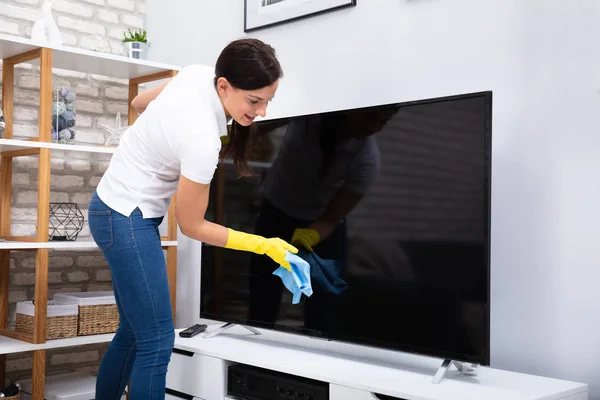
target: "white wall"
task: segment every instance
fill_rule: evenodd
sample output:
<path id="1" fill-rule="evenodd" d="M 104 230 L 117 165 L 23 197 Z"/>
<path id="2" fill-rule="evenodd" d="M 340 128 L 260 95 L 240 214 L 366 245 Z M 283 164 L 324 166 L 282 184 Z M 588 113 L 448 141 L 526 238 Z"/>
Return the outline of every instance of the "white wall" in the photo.
<path id="1" fill-rule="evenodd" d="M 492 89 L 494 93 L 493 152 L 492 291 L 492 366 L 591 383 L 591 399 L 600 399 L 600 322 L 600 263 L 596 243 L 600 238 L 599 186 L 600 114 L 600 3 L 596 0 L 485 0 L 359 0 L 356 7 L 252 33 L 276 48 L 286 75 L 268 112 L 270 117 Z M 148 30 L 153 43 L 151 58 L 184 65 L 197 62 L 213 64 L 223 46 L 232 40 L 243 36 L 243 1 L 148 0 Z"/>

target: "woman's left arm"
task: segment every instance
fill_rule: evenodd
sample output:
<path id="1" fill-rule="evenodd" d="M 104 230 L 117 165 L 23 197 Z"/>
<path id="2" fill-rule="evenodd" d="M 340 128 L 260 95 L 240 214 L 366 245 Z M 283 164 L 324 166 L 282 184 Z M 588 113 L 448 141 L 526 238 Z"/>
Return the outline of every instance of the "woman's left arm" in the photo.
<path id="1" fill-rule="evenodd" d="M 132 100 L 131 105 L 137 112 L 141 114 L 146 109 L 150 102 L 156 98 L 173 78 L 171 78 L 158 85 L 139 94 Z"/>

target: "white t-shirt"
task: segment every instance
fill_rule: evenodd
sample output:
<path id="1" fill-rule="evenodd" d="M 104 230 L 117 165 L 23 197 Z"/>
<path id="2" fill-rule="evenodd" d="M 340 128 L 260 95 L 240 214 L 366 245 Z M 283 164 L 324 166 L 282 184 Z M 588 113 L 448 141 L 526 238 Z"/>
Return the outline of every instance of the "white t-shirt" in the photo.
<path id="1" fill-rule="evenodd" d="M 146 219 L 163 216 L 167 213 L 171 196 L 176 192 L 180 174 L 193 181 L 205 184 L 210 183 L 218 163 L 218 158 L 221 147 L 221 136 L 227 135 L 227 122 L 224 109 L 214 86 L 214 69 L 207 66 L 193 65 L 183 68 L 150 104 L 123 136 L 106 172 L 99 183 L 97 190 L 98 196 L 109 206 L 116 211 L 127 216 L 138 206 Z"/>

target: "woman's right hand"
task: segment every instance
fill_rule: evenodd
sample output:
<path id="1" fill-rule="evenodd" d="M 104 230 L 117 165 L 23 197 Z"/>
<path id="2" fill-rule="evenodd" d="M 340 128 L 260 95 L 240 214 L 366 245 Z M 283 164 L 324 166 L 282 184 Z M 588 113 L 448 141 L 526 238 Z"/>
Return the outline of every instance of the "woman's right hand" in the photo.
<path id="1" fill-rule="evenodd" d="M 285 241 L 279 238 L 272 238 L 264 239 L 263 237 L 264 241 L 263 246 L 264 250 L 264 254 L 270 257 L 273 261 L 287 269 L 291 270 L 290 262 L 286 260 L 286 250 L 294 254 L 298 253 L 298 249 Z"/>
<path id="2" fill-rule="evenodd" d="M 285 259 L 286 251 L 296 254 L 298 249 L 280 238 L 267 238 L 257 235 L 249 234 L 228 228 L 228 238 L 225 247 L 236 250 L 249 251 L 259 254 L 263 254 L 268 256 L 279 265 L 291 271 L 290 263 Z"/>

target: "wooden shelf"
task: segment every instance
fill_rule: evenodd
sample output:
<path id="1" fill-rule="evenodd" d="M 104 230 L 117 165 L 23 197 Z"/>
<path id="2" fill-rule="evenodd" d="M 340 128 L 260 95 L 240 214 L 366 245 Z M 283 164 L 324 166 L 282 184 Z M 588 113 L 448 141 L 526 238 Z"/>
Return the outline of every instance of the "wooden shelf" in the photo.
<path id="1" fill-rule="evenodd" d="M 0 143 L 0 237 L 7 240 L 0 243 L 0 382 L 4 381 L 6 354 L 27 351 L 33 352 L 33 400 L 44 400 L 44 379 L 46 366 L 45 349 L 109 342 L 114 335 L 88 336 L 46 341 L 46 306 L 48 299 L 48 267 L 50 250 L 98 249 L 92 240 L 83 240 L 72 242 L 48 242 L 51 166 L 52 150 L 113 154 L 115 146 L 67 145 L 51 142 L 52 68 L 100 75 L 128 80 L 128 125 L 132 125 L 139 115 L 131 105 L 133 99 L 137 96 L 140 84 L 177 76 L 180 67 L 64 46 L 52 46 L 24 38 L 0 34 L 0 58 L 2 62 L 2 99 L 6 124 L 5 136 Z M 36 253 L 34 332 L 29 341 L 17 332 L 6 329 L 8 321 L 10 270 L 11 251 L 31 251 Z M 30 156 L 38 156 L 37 210 L 36 237 L 14 237 L 10 235 L 13 162 L 15 157 Z M 40 71 L 38 137 L 32 140 L 13 140 L 14 120 L 15 66 L 23 63 L 38 65 Z M 177 222 L 175 216 L 175 196 L 173 196 L 168 212 L 168 234 L 162 238 L 162 246 L 167 254 L 166 260 L 173 314 L 176 316 Z"/>
<path id="2" fill-rule="evenodd" d="M 4 34 L 0 34 L 0 60 L 37 50 L 43 47 L 52 49 L 53 57 L 52 67 L 62 69 L 79 72 L 96 74 L 124 79 L 133 79 L 180 69 L 176 66 L 142 60 L 132 59 L 127 57 L 64 46 L 57 47 L 23 38 Z M 32 60 L 30 64 L 36 64 L 38 60 Z"/>
<path id="3" fill-rule="evenodd" d="M 0 241 L 0 250 L 30 250 L 41 249 L 64 250 L 89 249 L 97 249 L 98 247 L 94 241 L 73 241 L 55 242 L 51 241 L 47 242 L 31 242 L 9 241 Z M 161 241 L 162 247 L 177 247 L 177 241 Z"/>
<path id="4" fill-rule="evenodd" d="M 45 149 L 69 151 L 73 151 L 95 153 L 104 153 L 111 154 L 115 152 L 117 146 L 104 146 L 82 145 L 75 144 L 71 145 L 48 142 L 44 142 L 29 140 L 5 139 L 0 139 L 0 153 L 31 149 Z"/>
<path id="5" fill-rule="evenodd" d="M 102 335 L 79 336 L 72 338 L 49 340 L 45 343 L 41 344 L 33 344 L 20 340 L 14 339 L 4 336 L 0 336 L 0 355 L 40 350 L 61 348 L 78 346 L 90 344 L 107 343 L 111 341 L 115 334 L 104 334 Z"/>

